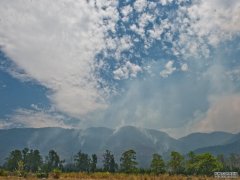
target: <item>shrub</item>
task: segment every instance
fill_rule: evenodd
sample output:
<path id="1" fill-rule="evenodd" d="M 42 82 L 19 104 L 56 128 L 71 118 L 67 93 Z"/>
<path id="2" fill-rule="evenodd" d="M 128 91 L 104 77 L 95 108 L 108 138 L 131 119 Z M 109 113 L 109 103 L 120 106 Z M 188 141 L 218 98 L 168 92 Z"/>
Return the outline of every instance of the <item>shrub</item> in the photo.
<path id="1" fill-rule="evenodd" d="M 40 172 L 36 173 L 37 178 L 48 178 L 48 173 L 43 172 Z"/>
<path id="2" fill-rule="evenodd" d="M 8 172 L 6 170 L 0 169 L 0 176 L 8 176 Z"/>
<path id="3" fill-rule="evenodd" d="M 53 170 L 51 174 L 51 176 L 55 179 L 59 179 L 61 174 L 61 170 L 56 168 L 54 169 Z"/>

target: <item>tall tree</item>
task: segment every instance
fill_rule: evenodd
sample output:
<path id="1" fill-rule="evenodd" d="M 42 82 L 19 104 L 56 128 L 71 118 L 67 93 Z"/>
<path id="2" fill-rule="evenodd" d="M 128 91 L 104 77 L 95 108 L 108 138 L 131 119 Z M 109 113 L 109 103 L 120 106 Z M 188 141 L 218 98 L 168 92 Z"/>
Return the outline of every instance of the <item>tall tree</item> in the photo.
<path id="1" fill-rule="evenodd" d="M 58 155 L 56 151 L 52 150 L 50 150 L 47 157 L 46 156 L 46 161 L 47 169 L 48 171 L 52 171 L 54 169 L 62 169 L 63 167 L 63 165 L 64 161 L 60 159 L 60 156 Z"/>
<path id="2" fill-rule="evenodd" d="M 216 155 L 218 156 L 216 157 L 218 161 L 222 163 L 223 167 L 223 171 L 231 171 L 228 165 L 227 166 L 227 161 L 225 160 L 227 160 L 223 154 L 218 154 L 220 155 Z"/>
<path id="3" fill-rule="evenodd" d="M 235 171 L 240 169 L 240 154 L 237 154 L 231 153 L 228 159 L 228 165 L 231 171 Z"/>
<path id="4" fill-rule="evenodd" d="M 114 156 L 111 151 L 108 150 L 107 149 L 103 155 L 103 167 L 104 171 L 111 172 L 115 172 L 117 169 L 117 164 L 116 164 Z"/>
<path id="5" fill-rule="evenodd" d="M 23 162 L 26 164 L 29 151 L 29 148 L 24 148 L 22 151 Z"/>
<path id="6" fill-rule="evenodd" d="M 90 164 L 90 168 L 91 172 L 95 172 L 97 168 L 97 155 L 96 154 L 92 154 L 91 163 Z"/>
<path id="7" fill-rule="evenodd" d="M 215 158 L 212 154 L 208 153 L 204 153 L 196 156 L 196 161 L 194 165 L 196 169 L 198 175 L 211 175 L 216 171 L 221 171 L 223 168 L 223 164 Z"/>
<path id="8" fill-rule="evenodd" d="M 89 172 L 90 168 L 90 159 L 88 155 L 89 154 L 82 153 L 80 150 L 74 157 L 75 164 L 78 171 L 85 172 Z"/>
<path id="9" fill-rule="evenodd" d="M 42 158 L 40 154 L 39 150 L 32 150 L 34 149 L 29 150 L 28 148 L 24 148 L 22 151 L 23 157 L 24 169 L 27 171 L 35 172 L 39 170 L 38 169 L 42 166 Z"/>
<path id="10" fill-rule="evenodd" d="M 199 175 L 212 175 L 214 171 L 219 171 L 223 170 L 223 164 L 216 158 L 211 154 L 209 153 L 197 154 L 197 155 L 192 152 L 188 153 L 188 159 L 186 163 L 186 169 L 188 174 Z"/>
<path id="11" fill-rule="evenodd" d="M 130 149 L 130 150 L 125 151 L 122 155 L 120 159 L 121 164 L 120 162 L 121 171 L 128 173 L 136 172 L 137 168 L 138 167 L 136 167 L 138 163 L 136 161 L 136 152 L 134 150 Z"/>
<path id="12" fill-rule="evenodd" d="M 179 153 L 175 151 L 172 151 L 170 156 L 171 156 L 169 163 L 170 171 L 171 173 L 176 174 L 180 174 L 184 172 L 184 157 Z"/>
<path id="13" fill-rule="evenodd" d="M 6 166 L 8 170 L 13 171 L 17 170 L 18 169 L 18 165 L 20 161 L 23 161 L 22 152 L 19 150 L 14 150 L 13 152 L 12 150 L 8 158 L 7 159 Z"/>
<path id="14" fill-rule="evenodd" d="M 151 164 L 151 170 L 154 174 L 158 174 L 157 175 L 165 172 L 165 164 L 161 156 L 162 155 L 160 155 L 156 153 L 154 155 L 153 153 Z"/>
<path id="15" fill-rule="evenodd" d="M 191 151 L 187 154 L 186 169 L 187 173 L 193 175 L 197 174 L 195 166 L 196 161 L 197 161 L 195 153 L 192 151 Z"/>

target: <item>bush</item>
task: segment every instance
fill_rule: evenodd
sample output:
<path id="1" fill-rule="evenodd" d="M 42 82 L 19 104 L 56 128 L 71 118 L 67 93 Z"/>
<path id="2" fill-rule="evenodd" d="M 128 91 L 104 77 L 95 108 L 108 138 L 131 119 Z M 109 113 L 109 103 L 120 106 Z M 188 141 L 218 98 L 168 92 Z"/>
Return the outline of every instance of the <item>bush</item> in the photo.
<path id="1" fill-rule="evenodd" d="M 55 170 L 54 168 L 51 174 L 51 176 L 55 179 L 59 179 L 61 174 L 61 170 L 56 168 Z"/>
<path id="2" fill-rule="evenodd" d="M 48 173 L 43 172 L 40 172 L 36 173 L 37 178 L 48 178 Z"/>
<path id="3" fill-rule="evenodd" d="M 20 171 L 18 170 L 12 173 L 14 174 L 12 175 L 25 178 L 29 175 L 28 174 L 26 171 Z"/>
<path id="4" fill-rule="evenodd" d="M 8 176 L 8 172 L 6 170 L 0 169 L 0 176 Z"/>

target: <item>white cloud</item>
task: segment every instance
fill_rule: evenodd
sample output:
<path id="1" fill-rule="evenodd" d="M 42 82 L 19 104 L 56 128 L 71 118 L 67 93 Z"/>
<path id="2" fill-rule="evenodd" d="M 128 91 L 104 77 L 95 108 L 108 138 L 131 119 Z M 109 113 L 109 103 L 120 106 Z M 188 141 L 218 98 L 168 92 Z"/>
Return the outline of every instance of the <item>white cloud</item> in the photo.
<path id="1" fill-rule="evenodd" d="M 128 79 L 129 77 L 133 78 L 137 76 L 138 73 L 142 71 L 142 68 L 138 65 L 132 63 L 128 61 L 123 66 L 119 68 L 114 71 L 113 70 L 114 78 L 118 80 L 124 79 Z"/>
<path id="2" fill-rule="evenodd" d="M 189 22 L 184 23 L 190 23 L 190 27 L 187 28 L 191 30 L 187 33 L 191 36 L 190 31 L 194 37 L 201 38 L 206 38 L 208 44 L 215 46 L 219 44 L 219 42 L 229 39 L 231 39 L 234 35 L 239 34 L 240 30 L 240 16 L 239 12 L 240 6 L 240 1 L 236 0 L 212 0 L 210 1 L 201 0 L 193 2 L 193 5 L 186 9 L 187 14 L 189 18 Z"/>
<path id="3" fill-rule="evenodd" d="M 140 17 L 139 19 L 139 23 L 138 21 L 140 28 L 146 29 L 144 28 L 147 26 L 148 22 L 152 22 L 153 24 L 153 20 L 154 21 L 156 17 L 154 17 L 154 16 L 147 13 L 143 13 Z"/>
<path id="4" fill-rule="evenodd" d="M 173 67 L 174 62 L 172 61 L 168 61 L 165 66 L 165 69 L 160 72 L 160 76 L 165 78 L 172 74 L 176 69 L 176 67 Z"/>
<path id="5" fill-rule="evenodd" d="M 114 7 L 116 4 L 112 0 L 110 4 L 104 1 L 98 2 L 98 6 L 102 6 L 108 4 L 108 8 L 104 10 L 100 7 L 97 11 L 93 2 L 87 3 L 87 1 L 64 0 L 50 1 L 46 0 L 38 1 L 31 1 L 25 0 L 21 1 L 15 0 L 10 1 L 6 0 L 0 1 L 0 15 L 1 19 L 0 24 L 0 44 L 3 50 L 6 54 L 16 65 L 16 67 L 25 73 L 20 74 L 15 68 L 10 70 L 11 74 L 21 79 L 28 78 L 35 80 L 50 90 L 50 98 L 55 105 L 57 109 L 75 117 L 85 116 L 88 113 L 98 109 L 104 109 L 107 105 L 103 96 L 103 92 L 97 88 L 99 79 L 94 74 L 94 65 L 95 67 L 94 57 L 100 50 L 104 48 L 104 41 L 106 28 L 112 28 L 117 18 L 115 14 Z M 103 25 L 102 17 L 108 17 L 108 23 Z"/>
<path id="6" fill-rule="evenodd" d="M 185 63 L 181 65 L 181 70 L 185 72 L 186 71 L 188 71 L 188 65 Z"/>
<path id="7" fill-rule="evenodd" d="M 160 0 L 160 2 L 162 5 L 166 5 L 173 2 L 173 0 Z"/>
<path id="8" fill-rule="evenodd" d="M 136 0 L 134 3 L 134 8 L 137 12 L 141 12 L 145 9 L 147 5 L 147 1 L 145 0 Z"/>
<path id="9" fill-rule="evenodd" d="M 12 124 L 3 120 L 1 120 L 0 123 L 0 129 L 10 128 Z"/>
<path id="10" fill-rule="evenodd" d="M 128 21 L 130 13 L 134 10 L 133 9 L 131 5 L 126 5 L 128 6 L 124 6 L 121 10 L 121 14 L 122 13 L 124 17 L 123 18 L 124 21 Z"/>
<path id="11" fill-rule="evenodd" d="M 176 56 L 181 55 L 186 59 L 194 57 L 209 57 L 210 51 L 210 47 L 216 47 L 222 42 L 233 39 L 235 37 L 240 35 L 240 16 L 239 12 L 240 6 L 240 1 L 236 0 L 212 0 L 208 1 L 202 0 L 194 0 L 190 6 L 183 6 L 176 10 L 177 14 L 172 25 L 171 33 L 179 32 L 179 38 L 177 41 L 173 41 L 173 51 Z"/>
<path id="12" fill-rule="evenodd" d="M 46 127 L 56 127 L 69 128 L 73 128 L 69 125 L 66 125 L 64 121 L 65 119 L 66 121 L 66 117 L 63 116 L 58 114 L 53 114 L 49 111 L 39 110 L 41 109 L 35 110 L 21 109 L 17 109 L 14 114 L 10 115 L 6 120 L 2 121 L 1 120 L 0 128 L 4 128 L 23 127 L 39 128 Z"/>
<path id="13" fill-rule="evenodd" d="M 166 31 L 166 29 L 170 28 L 170 24 L 171 25 L 168 19 L 163 19 L 165 20 L 162 20 L 160 25 L 154 24 L 153 29 L 152 29 L 149 31 L 151 38 L 159 40 L 161 39 L 161 35 Z"/>
<path id="14" fill-rule="evenodd" d="M 145 35 L 145 33 L 144 35 L 145 31 L 143 28 L 136 27 L 138 26 L 135 24 L 134 24 L 130 26 L 130 29 L 141 36 L 143 39 Z"/>
<path id="15" fill-rule="evenodd" d="M 131 36 L 126 35 L 124 36 L 120 38 L 119 37 L 118 50 L 122 52 L 122 51 L 129 50 L 133 45 L 133 43 L 131 39 Z"/>
<path id="16" fill-rule="evenodd" d="M 133 47 L 134 44 L 133 43 L 132 37 L 129 35 L 124 35 L 124 36 L 117 38 L 109 38 L 106 40 L 107 44 L 106 48 L 108 48 L 114 50 L 115 50 L 114 57 L 117 61 L 121 61 L 123 60 L 122 57 L 122 53 L 125 51 L 129 51 L 131 47 Z"/>

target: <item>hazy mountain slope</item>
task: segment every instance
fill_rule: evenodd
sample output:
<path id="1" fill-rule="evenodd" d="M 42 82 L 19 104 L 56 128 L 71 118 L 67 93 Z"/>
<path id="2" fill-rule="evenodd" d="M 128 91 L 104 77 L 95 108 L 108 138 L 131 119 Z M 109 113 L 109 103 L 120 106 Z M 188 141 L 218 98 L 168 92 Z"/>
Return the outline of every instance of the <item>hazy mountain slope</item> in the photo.
<path id="1" fill-rule="evenodd" d="M 158 150 L 154 143 L 152 139 L 146 135 L 145 130 L 129 126 L 127 126 L 121 128 L 113 133 L 106 142 L 105 147 L 105 149 L 109 149 L 114 152 L 115 155 L 116 153 L 116 158 L 119 159 L 121 155 L 121 153 L 129 149 L 134 149 L 137 153 L 137 158 L 141 165 L 146 166 L 150 165 L 149 164 L 149 160 L 154 152 L 158 152 Z"/>
<path id="2" fill-rule="evenodd" d="M 240 133 L 235 135 L 226 142 L 221 145 L 212 146 L 200 148 L 194 151 L 197 153 L 200 153 L 209 152 L 215 155 L 224 154 L 224 155 L 228 155 L 232 153 L 238 153 L 239 155 L 240 151 Z"/>
<path id="3" fill-rule="evenodd" d="M 232 143 L 223 145 L 213 146 L 202 148 L 200 148 L 194 151 L 194 152 L 198 153 L 202 153 L 209 152 L 215 155 L 224 154 L 224 155 L 228 155 L 232 153 L 236 153 L 239 154 L 240 152 L 240 141 L 239 141 Z"/>
<path id="4" fill-rule="evenodd" d="M 226 144 L 234 143 L 235 142 L 240 141 L 240 133 L 236 134 L 225 143 Z"/>
<path id="5" fill-rule="evenodd" d="M 22 149 L 26 147 L 40 150 L 41 154 L 45 156 L 50 149 L 54 149 L 60 154 L 62 158 L 68 161 L 73 159 L 73 156 L 80 150 L 89 154 L 97 153 L 100 165 L 102 161 L 102 155 L 106 149 L 111 150 L 114 154 L 118 162 L 123 151 L 130 149 L 134 149 L 137 153 L 137 159 L 141 167 L 148 167 L 153 153 L 158 153 L 164 155 L 168 154 L 171 151 L 178 151 L 182 153 L 187 153 L 188 151 L 198 149 L 196 152 L 201 152 L 208 151 L 216 153 L 221 152 L 228 153 L 232 151 L 235 152 L 239 151 L 240 145 L 240 134 L 234 135 L 229 133 L 219 132 L 205 134 L 207 133 L 195 133 L 179 139 L 178 140 L 171 137 L 167 134 L 163 132 L 151 129 L 146 129 L 130 126 L 126 126 L 115 130 L 102 127 L 94 127 L 83 130 L 73 129 L 51 128 L 41 128 L 37 129 L 31 128 L 0 130 L 0 162 L 2 162 L 7 156 L 9 152 L 15 149 Z M 211 145 L 220 145 L 222 146 L 207 147 Z"/>
<path id="6" fill-rule="evenodd" d="M 177 151 L 181 150 L 181 143 L 167 134 L 163 132 L 151 129 L 147 129 L 139 128 L 131 126 L 125 126 L 115 131 L 109 138 L 106 142 L 105 149 L 109 149 L 115 153 L 117 158 L 118 159 L 119 159 L 122 152 L 129 149 L 134 149 L 137 153 L 137 158 L 141 165 L 147 167 L 150 165 L 150 161 L 152 157 L 152 154 L 155 153 L 163 154 L 172 150 L 177 150 Z"/>
<path id="7" fill-rule="evenodd" d="M 38 129 L 30 128 L 18 129 L 0 130 L 0 149 L 1 161 L 4 159 L 10 151 L 16 149 L 22 149 L 26 147 L 37 149 L 39 149 L 42 154 L 46 155 L 50 149 L 54 149 L 64 158 L 70 158 L 80 150 L 90 153 L 96 152 L 104 143 L 106 138 L 112 134 L 112 130 L 105 128 L 91 128 L 84 130 L 69 129 L 55 128 L 40 128 Z"/>
<path id="8" fill-rule="evenodd" d="M 224 144 L 232 138 L 234 137 L 234 134 L 223 132 L 213 132 L 211 133 L 193 133 L 182 138 L 178 139 L 184 146 L 183 152 L 187 153 L 188 151 L 193 150 L 204 147 L 219 145 L 220 145 Z"/>

